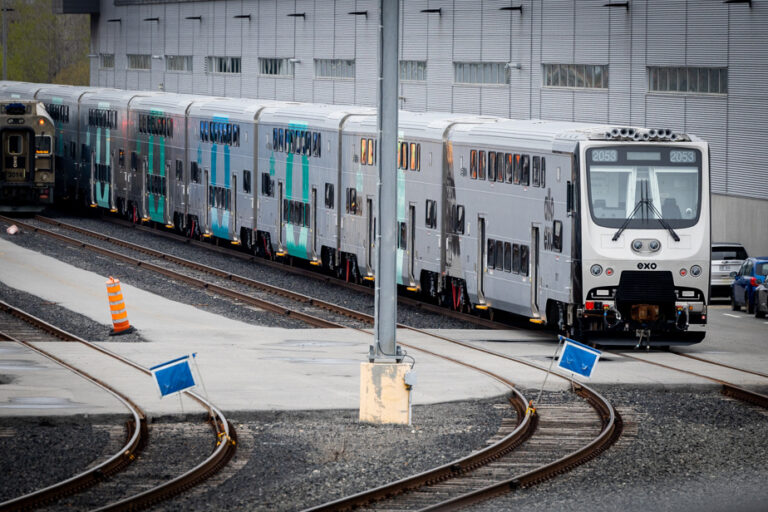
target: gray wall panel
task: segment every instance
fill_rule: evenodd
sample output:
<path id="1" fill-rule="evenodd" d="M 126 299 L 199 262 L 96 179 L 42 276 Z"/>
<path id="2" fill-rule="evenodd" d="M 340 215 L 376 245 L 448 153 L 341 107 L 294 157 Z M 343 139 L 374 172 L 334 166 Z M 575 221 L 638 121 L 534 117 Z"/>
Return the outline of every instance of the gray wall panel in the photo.
<path id="1" fill-rule="evenodd" d="M 646 104 L 649 122 L 649 127 L 664 128 L 669 128 L 676 131 L 684 132 L 685 110 L 685 104 L 673 94 L 656 94 L 649 95 Z"/>
<path id="2" fill-rule="evenodd" d="M 334 103 L 343 105 L 350 104 L 354 104 L 354 93 L 355 85 L 353 80 L 336 80 L 334 86 Z"/>
<path id="3" fill-rule="evenodd" d="M 180 18 L 181 4 L 165 4 L 165 18 L 166 22 L 163 24 L 165 28 L 164 41 L 164 50 L 161 54 L 168 55 L 183 55 L 180 52 L 180 28 Z M 187 45 L 184 49 L 189 50 Z M 184 53 L 185 56 L 190 53 Z"/>
<path id="4" fill-rule="evenodd" d="M 681 1 L 673 2 L 666 0 L 647 0 L 646 11 L 648 19 L 648 65 L 656 66 L 671 65 L 682 65 L 680 58 L 685 48 L 685 36 L 684 23 L 680 21 L 686 19 L 686 2 Z"/>
<path id="5" fill-rule="evenodd" d="M 478 11 L 480 7 L 480 3 L 472 0 L 455 0 L 453 11 L 453 59 L 455 62 L 470 61 L 476 61 L 480 60 L 481 54 L 481 32 L 482 28 L 481 21 Z"/>
<path id="6" fill-rule="evenodd" d="M 481 88 L 474 86 L 462 86 L 458 85 L 453 87 L 453 112 L 470 113 L 478 113 L 480 106 L 480 94 Z"/>
<path id="7" fill-rule="evenodd" d="M 356 10 L 354 0 L 335 0 L 335 19 L 334 42 L 335 46 L 334 51 L 334 57 L 344 59 L 355 59 L 356 17 L 347 13 Z"/>
<path id="8" fill-rule="evenodd" d="M 537 6 L 544 9 L 541 19 L 541 63 L 572 63 L 574 57 L 573 53 L 574 47 L 574 7 L 573 0 L 546 0 L 546 6 Z"/>
<path id="9" fill-rule="evenodd" d="M 691 133 L 703 138 L 709 142 L 712 168 L 710 174 L 712 193 L 725 193 L 727 177 L 726 172 L 726 139 L 720 136 L 720 132 L 727 122 L 727 99 L 715 97 L 690 97 L 685 100 L 685 133 Z"/>
<path id="10" fill-rule="evenodd" d="M 541 94 L 541 118 L 545 119 L 571 121 L 573 116 L 573 92 L 566 90 L 542 89 Z"/>
<path id="11" fill-rule="evenodd" d="M 603 0 L 578 1 L 578 7 L 575 12 L 574 62 L 584 64 L 608 64 L 611 39 L 609 34 L 612 29 L 610 15 L 612 10 L 603 6 L 607 3 Z"/>
<path id="12" fill-rule="evenodd" d="M 401 18 L 400 23 L 400 60 L 426 60 L 427 54 L 428 26 L 433 18 L 440 18 L 441 16 L 437 14 L 422 13 L 421 10 L 429 8 L 427 0 L 413 0 L 405 2 L 401 2 L 400 7 Z"/>
<path id="13" fill-rule="evenodd" d="M 481 90 L 481 109 L 480 113 L 483 115 L 488 115 L 492 116 L 505 117 L 509 109 L 509 95 L 506 87 L 483 87 Z"/>
<path id="14" fill-rule="evenodd" d="M 400 108 L 416 112 L 423 112 L 427 110 L 426 84 L 414 82 L 405 82 L 401 84 L 401 97 Z"/>
<path id="15" fill-rule="evenodd" d="M 686 65 L 691 66 L 726 66 L 728 61 L 728 46 L 722 43 L 727 40 L 728 30 L 728 25 L 725 21 L 728 16 L 728 6 L 719 0 L 699 0 L 695 2 L 688 1 L 686 33 Z"/>
<path id="16" fill-rule="evenodd" d="M 497 61 L 509 62 L 510 56 L 510 21 L 513 16 L 519 16 L 519 13 L 515 11 L 499 11 L 500 7 L 510 6 L 509 0 L 483 0 L 481 14 L 482 31 L 481 44 L 481 58 L 485 61 Z"/>
<path id="17" fill-rule="evenodd" d="M 276 57 L 276 24 L 285 20 L 277 20 L 277 15 L 276 0 L 263 0 L 259 2 L 259 17 L 258 21 L 259 25 L 259 56 L 264 57 Z"/>
<path id="18" fill-rule="evenodd" d="M 608 93 L 601 91 L 575 91 L 573 95 L 573 116 L 575 120 L 598 123 L 608 123 Z"/>

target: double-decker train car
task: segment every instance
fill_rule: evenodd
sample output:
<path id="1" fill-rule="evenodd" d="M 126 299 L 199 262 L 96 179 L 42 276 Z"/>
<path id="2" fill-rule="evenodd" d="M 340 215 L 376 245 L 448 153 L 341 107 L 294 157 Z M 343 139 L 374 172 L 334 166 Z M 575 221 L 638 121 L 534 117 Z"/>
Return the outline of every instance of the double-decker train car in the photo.
<path id="1" fill-rule="evenodd" d="M 375 111 L 364 108 L 125 91 L 116 117 L 99 113 L 94 123 L 82 121 L 77 145 L 99 165 L 131 156 L 125 180 L 111 178 L 109 195 L 95 166 L 90 194 L 96 206 L 129 214 L 136 220 L 152 220 L 192 235 L 226 240 L 261 255 L 305 261 L 349 280 L 375 281 L 377 231 L 383 222 L 392 222 L 397 232 L 397 283 L 454 309 L 510 312 L 597 343 L 665 345 L 695 343 L 704 339 L 709 286 L 710 208 L 708 144 L 694 136 L 663 129 L 643 129 L 582 123 L 531 120 L 523 121 L 457 114 L 401 112 L 399 130 L 397 219 L 377 219 L 378 145 Z M 92 90 L 67 105 L 83 115 L 117 104 L 114 91 Z M 92 145 L 109 130 L 106 154 Z M 64 165 L 76 170 L 77 154 L 64 153 Z M 95 135 L 85 127 L 95 125 L 103 131 Z M 14 94 L 27 87 L 14 83 Z M 126 135 L 119 129 L 127 118 Z M 38 94 L 39 84 L 27 86 Z"/>
<path id="2" fill-rule="evenodd" d="M 53 203 L 56 172 L 53 156 L 54 123 L 41 102 L 25 100 L 0 101 L 0 143 L 2 147 L 2 155 L 0 161 L 0 211 L 11 212 L 32 212 L 41 211 L 48 205 Z"/>

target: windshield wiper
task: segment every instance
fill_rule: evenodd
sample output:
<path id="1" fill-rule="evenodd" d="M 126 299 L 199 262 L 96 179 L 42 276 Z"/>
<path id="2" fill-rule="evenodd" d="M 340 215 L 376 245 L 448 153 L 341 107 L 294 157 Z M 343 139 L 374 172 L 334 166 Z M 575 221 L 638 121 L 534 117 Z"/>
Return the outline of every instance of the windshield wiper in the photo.
<path id="1" fill-rule="evenodd" d="M 649 211 L 654 214 L 659 222 L 670 234 L 674 240 L 674 241 L 679 242 L 680 238 L 674 230 L 662 216 L 660 212 L 654 206 L 648 194 L 648 184 L 647 180 L 643 180 L 640 182 L 641 188 L 640 186 L 641 197 L 630 214 L 612 238 L 612 241 L 617 241 L 630 222 L 634 217 L 638 211 L 644 207 Z M 646 213 L 645 219 L 649 218 Z"/>

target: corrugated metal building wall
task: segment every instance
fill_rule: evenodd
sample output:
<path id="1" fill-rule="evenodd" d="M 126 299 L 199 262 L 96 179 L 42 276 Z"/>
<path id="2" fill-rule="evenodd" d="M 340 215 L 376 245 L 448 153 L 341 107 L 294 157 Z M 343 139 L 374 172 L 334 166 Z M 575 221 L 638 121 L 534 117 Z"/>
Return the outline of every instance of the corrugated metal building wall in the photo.
<path id="1" fill-rule="evenodd" d="M 740 197 L 755 198 L 758 210 L 768 198 L 768 146 L 764 135 L 768 126 L 768 1 L 726 4 L 721 0 L 631 0 L 627 2 L 592 0 L 401 0 L 400 60 L 426 62 L 426 81 L 401 81 L 402 108 L 415 111 L 452 111 L 521 118 L 538 118 L 668 127 L 702 136 L 711 143 L 713 192 L 724 196 L 717 203 L 714 238 L 740 239 L 754 250 L 768 253 L 768 229 L 758 234 L 735 231 L 748 224 L 755 208 L 744 210 Z M 252 97 L 326 103 L 376 105 L 378 0 L 222 0 L 218 1 L 102 0 L 100 16 L 92 25 L 93 54 L 114 54 L 114 69 L 100 68 L 101 59 L 92 59 L 92 84 L 132 89 L 155 89 L 202 94 Z M 728 94 L 649 92 L 649 67 L 727 67 Z M 609 87 L 605 89 L 543 86 L 543 64 L 608 65 Z M 506 84 L 467 84 L 454 81 L 454 62 L 506 62 Z M 355 79 L 317 78 L 315 59 L 355 60 Z M 293 59 L 294 76 L 266 76 L 259 73 L 259 58 Z M 240 73 L 216 73 L 206 68 L 206 57 L 240 57 Z M 192 55 L 192 72 L 165 71 L 167 55 Z M 128 54 L 152 55 L 151 70 L 128 70 Z"/>

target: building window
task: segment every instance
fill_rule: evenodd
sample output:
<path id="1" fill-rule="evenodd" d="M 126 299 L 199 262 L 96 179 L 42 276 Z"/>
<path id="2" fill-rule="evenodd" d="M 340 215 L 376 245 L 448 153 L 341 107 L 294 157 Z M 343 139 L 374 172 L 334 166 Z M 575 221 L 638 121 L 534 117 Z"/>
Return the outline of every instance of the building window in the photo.
<path id="1" fill-rule="evenodd" d="M 259 72 L 261 75 L 278 76 L 294 76 L 294 63 L 287 58 L 259 58 Z"/>
<path id="2" fill-rule="evenodd" d="M 192 56 L 180 56 L 168 55 L 165 57 L 166 65 L 166 71 L 188 72 L 192 72 Z"/>
<path id="3" fill-rule="evenodd" d="M 574 64 L 543 64 L 543 79 L 545 87 L 562 87 L 575 88 L 604 89 L 608 89 L 608 65 Z"/>
<path id="4" fill-rule="evenodd" d="M 400 74 L 399 76 L 400 80 L 409 81 L 426 81 L 426 61 L 400 61 L 399 64 L 400 70 Z"/>
<path id="5" fill-rule="evenodd" d="M 128 54 L 127 57 L 128 65 L 128 69 L 133 70 L 149 70 L 151 67 L 151 56 L 147 54 Z"/>
<path id="6" fill-rule="evenodd" d="M 503 62 L 454 62 L 454 82 L 466 84 L 488 84 L 495 85 L 508 83 L 507 70 L 507 64 Z"/>
<path id="7" fill-rule="evenodd" d="M 208 56 L 206 59 L 206 73 L 238 74 L 241 73 L 241 57 L 226 57 Z"/>
<path id="8" fill-rule="evenodd" d="M 105 69 L 114 69 L 114 58 L 115 58 L 114 54 L 100 54 L 100 68 Z"/>
<path id="9" fill-rule="evenodd" d="M 728 77 L 727 68 L 683 67 L 648 67 L 649 91 L 656 92 L 691 93 L 698 94 L 728 94 Z"/>
<path id="10" fill-rule="evenodd" d="M 355 60 L 331 59 L 314 59 L 315 69 L 315 77 L 318 78 L 345 79 L 355 79 Z"/>

